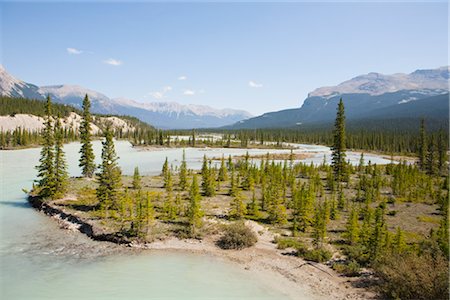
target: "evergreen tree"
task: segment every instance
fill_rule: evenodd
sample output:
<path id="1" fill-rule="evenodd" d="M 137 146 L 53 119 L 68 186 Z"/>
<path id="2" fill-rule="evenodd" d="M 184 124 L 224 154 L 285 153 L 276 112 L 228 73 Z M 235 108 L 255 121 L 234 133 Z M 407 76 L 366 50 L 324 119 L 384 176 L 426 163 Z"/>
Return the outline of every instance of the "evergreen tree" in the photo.
<path id="1" fill-rule="evenodd" d="M 230 213 L 230 217 L 234 219 L 243 219 L 246 214 L 247 213 L 245 204 L 244 203 L 243 198 L 240 192 L 237 192 L 234 197 L 230 204 L 231 206 Z"/>
<path id="2" fill-rule="evenodd" d="M 438 135 L 437 147 L 438 153 L 438 165 L 437 167 L 439 172 L 441 172 L 445 171 L 445 169 L 447 158 L 447 154 L 448 146 L 445 141 L 444 132 L 442 129 L 440 129 Z"/>
<path id="3" fill-rule="evenodd" d="M 153 223 L 155 219 L 155 214 L 153 205 L 151 199 L 150 193 L 148 192 L 147 191 L 145 210 L 146 208 L 145 218 L 146 222 L 147 234 L 148 232 L 150 227 Z"/>
<path id="4" fill-rule="evenodd" d="M 224 156 L 222 155 L 220 168 L 219 170 L 218 179 L 216 179 L 220 182 L 227 181 L 228 179 L 227 168 L 226 168 Z"/>
<path id="5" fill-rule="evenodd" d="M 231 172 L 230 186 L 229 195 L 233 197 L 237 194 L 237 187 L 235 175 L 234 166 L 231 171 Z"/>
<path id="6" fill-rule="evenodd" d="M 384 243 L 386 236 L 387 232 L 385 224 L 384 215 L 384 208 L 381 204 L 375 211 L 375 218 L 373 226 L 373 230 L 369 242 L 369 255 L 372 260 L 378 259 L 381 255 L 384 249 L 385 243 Z"/>
<path id="7" fill-rule="evenodd" d="M 163 206 L 163 211 L 165 215 L 168 220 L 173 220 L 177 217 L 176 209 L 177 211 L 176 206 L 174 201 L 173 190 L 173 181 L 170 169 L 167 172 L 165 187 L 167 193 L 166 200 Z"/>
<path id="8" fill-rule="evenodd" d="M 313 239 L 313 243 L 317 248 L 321 248 L 322 245 L 326 236 L 328 219 L 328 214 L 326 205 L 322 204 L 318 204 L 315 209 L 314 219 L 313 226 L 313 233 L 312 235 Z"/>
<path id="9" fill-rule="evenodd" d="M 138 190 L 136 189 L 141 189 L 141 177 L 139 172 L 139 168 L 136 166 L 134 170 L 132 185 L 133 189 Z"/>
<path id="10" fill-rule="evenodd" d="M 82 120 L 80 126 L 80 135 L 81 147 L 80 152 L 81 156 L 79 161 L 79 165 L 82 169 L 82 175 L 89 178 L 93 177 L 96 168 L 94 160 L 95 158 L 92 145 L 91 138 L 91 127 L 92 117 L 90 111 L 91 104 L 87 94 L 83 100 L 82 109 L 83 107 Z"/>
<path id="11" fill-rule="evenodd" d="M 255 192 L 255 189 L 253 189 L 252 192 L 252 199 L 248 206 L 248 213 L 253 216 L 253 217 L 258 219 L 259 218 L 261 217 L 260 208 L 260 207 L 257 200 Z"/>
<path id="12" fill-rule="evenodd" d="M 165 179 L 167 175 L 167 173 L 169 169 L 169 166 L 168 159 L 166 156 L 165 161 L 162 168 L 162 175 L 164 178 Z"/>
<path id="13" fill-rule="evenodd" d="M 208 197 L 211 197 L 215 195 L 215 182 L 214 173 L 210 165 L 211 162 L 207 160 L 206 155 L 204 155 L 202 167 L 201 171 L 202 179 L 202 186 L 203 194 Z"/>
<path id="14" fill-rule="evenodd" d="M 358 171 L 361 172 L 363 171 L 365 162 L 364 159 L 364 154 L 362 151 L 360 158 L 358 167 Z"/>
<path id="15" fill-rule="evenodd" d="M 351 209 L 350 215 L 347 221 L 345 236 L 349 244 L 355 245 L 358 242 L 359 238 L 359 230 L 358 215 L 354 208 Z"/>
<path id="16" fill-rule="evenodd" d="M 345 118 L 344 105 L 341 97 L 338 105 L 336 118 L 334 132 L 334 140 L 332 148 L 331 146 L 332 154 L 332 165 L 334 172 L 336 180 L 343 181 L 345 172 L 346 158 L 345 150 L 346 146 L 345 131 Z"/>
<path id="17" fill-rule="evenodd" d="M 197 176 L 194 174 L 192 181 L 191 187 L 189 193 L 189 202 L 188 217 L 188 221 L 190 226 L 191 232 L 194 236 L 196 234 L 196 230 L 201 226 L 203 213 L 201 209 L 201 197 L 197 180 Z"/>
<path id="18" fill-rule="evenodd" d="M 338 194 L 338 201 L 337 206 L 339 210 L 343 210 L 345 206 L 346 200 L 344 193 L 344 192 L 341 187 Z"/>
<path id="19" fill-rule="evenodd" d="M 180 193 L 177 193 L 176 197 L 175 198 L 175 207 L 176 215 L 178 216 L 182 216 L 183 214 L 183 208 L 182 197 Z"/>
<path id="20" fill-rule="evenodd" d="M 433 135 L 431 135 L 429 143 L 428 151 L 426 159 L 426 169 L 428 174 L 433 175 L 437 173 L 436 153 L 435 151 L 436 149 L 435 139 L 434 139 Z"/>
<path id="21" fill-rule="evenodd" d="M 278 195 L 271 195 L 270 197 L 271 201 L 269 202 L 271 202 L 268 208 L 269 219 L 272 224 L 279 224 L 283 225 L 283 224 L 287 223 L 287 213 L 285 205 L 282 203 L 282 199 L 278 197 L 276 196 Z"/>
<path id="22" fill-rule="evenodd" d="M 191 143 L 192 147 L 195 147 L 196 145 L 196 135 L 195 130 L 192 130 L 191 136 L 192 135 L 191 139 Z"/>
<path id="23" fill-rule="evenodd" d="M 299 214 L 298 221 L 298 229 L 303 232 L 305 232 L 307 228 L 311 225 L 312 221 L 313 208 L 313 204 L 315 197 L 311 186 L 307 188 L 305 184 L 303 184 L 300 190 L 299 201 L 298 216 Z"/>
<path id="24" fill-rule="evenodd" d="M 40 162 L 38 166 L 36 167 L 38 171 L 38 178 L 39 196 L 52 198 L 56 191 L 56 182 L 54 166 L 54 159 L 55 155 L 54 150 L 54 133 L 53 129 L 51 115 L 52 117 L 52 105 L 50 96 L 47 96 L 46 104 L 46 108 L 45 123 L 44 128 L 42 132 L 43 140 L 43 145 L 41 151 Z"/>
<path id="25" fill-rule="evenodd" d="M 54 165 L 55 175 L 55 194 L 59 197 L 63 195 L 66 192 L 68 183 L 68 178 L 67 165 L 63 148 L 63 130 L 62 132 L 60 117 L 58 116 L 55 126 L 54 130 L 55 144 L 55 161 Z"/>
<path id="26" fill-rule="evenodd" d="M 104 137 L 105 139 L 102 143 L 103 146 L 102 151 L 102 162 L 99 167 L 100 171 L 98 174 L 98 180 L 97 197 L 99 200 L 101 206 L 106 210 L 117 205 L 118 197 L 118 190 L 121 185 L 121 171 L 117 162 L 118 158 L 115 151 L 113 139 L 113 134 L 108 124 L 104 132 Z"/>
<path id="27" fill-rule="evenodd" d="M 183 152 L 182 161 L 180 166 L 179 177 L 179 181 L 180 189 L 183 191 L 187 189 L 187 166 L 185 154 L 185 150 L 183 148 Z"/>
<path id="28" fill-rule="evenodd" d="M 399 253 L 403 253 L 406 249 L 407 246 L 404 238 L 404 234 L 400 227 L 397 227 L 396 233 L 394 237 L 393 244 L 393 248 L 394 252 Z"/>
<path id="29" fill-rule="evenodd" d="M 337 220 L 339 217 L 338 211 L 337 210 L 335 198 L 333 197 L 331 201 L 330 210 L 330 219 L 333 220 Z"/>
<path id="30" fill-rule="evenodd" d="M 420 131 L 420 135 L 418 149 L 419 167 L 423 170 L 425 169 L 426 165 L 427 145 L 425 127 L 425 120 L 421 118 Z"/>

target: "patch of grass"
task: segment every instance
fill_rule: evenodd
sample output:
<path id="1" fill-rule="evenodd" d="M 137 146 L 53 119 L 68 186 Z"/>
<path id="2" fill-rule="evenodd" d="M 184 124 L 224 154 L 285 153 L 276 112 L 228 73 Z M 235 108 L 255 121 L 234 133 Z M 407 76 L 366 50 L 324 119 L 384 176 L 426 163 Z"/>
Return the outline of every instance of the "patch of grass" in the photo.
<path id="1" fill-rule="evenodd" d="M 425 215 L 421 216 L 418 216 L 417 219 L 418 221 L 423 222 L 435 224 L 439 224 L 441 218 L 434 216 L 430 216 Z"/>
<path id="2" fill-rule="evenodd" d="M 420 241 L 424 239 L 424 236 L 423 236 L 416 232 L 408 231 L 404 231 L 405 239 L 408 242 L 416 242 Z"/>

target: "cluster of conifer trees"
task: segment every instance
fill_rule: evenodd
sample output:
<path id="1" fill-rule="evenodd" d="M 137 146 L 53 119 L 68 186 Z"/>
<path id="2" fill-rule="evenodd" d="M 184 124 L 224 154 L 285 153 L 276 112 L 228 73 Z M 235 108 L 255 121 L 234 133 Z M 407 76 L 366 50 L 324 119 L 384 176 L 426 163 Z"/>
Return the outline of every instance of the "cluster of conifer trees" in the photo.
<path id="1" fill-rule="evenodd" d="M 48 95 L 46 102 L 45 126 L 42 133 L 43 143 L 39 165 L 36 167 L 38 171 L 37 192 L 38 195 L 45 198 L 56 198 L 61 196 L 66 192 L 68 179 L 67 166 L 63 149 L 63 132 L 59 118 L 58 117 L 54 123 L 52 116 L 52 105 L 50 97 Z"/>

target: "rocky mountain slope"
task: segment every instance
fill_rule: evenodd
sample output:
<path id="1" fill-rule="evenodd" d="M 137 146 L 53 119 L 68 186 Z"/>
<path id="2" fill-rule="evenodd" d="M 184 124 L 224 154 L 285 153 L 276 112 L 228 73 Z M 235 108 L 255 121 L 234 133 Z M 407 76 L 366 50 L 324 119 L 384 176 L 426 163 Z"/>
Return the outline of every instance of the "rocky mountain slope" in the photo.
<path id="1" fill-rule="evenodd" d="M 402 111 L 408 111 L 408 117 L 413 118 L 423 117 L 434 118 L 443 118 L 444 114 L 448 117 L 449 67 L 442 67 L 437 69 L 423 70 L 418 70 L 409 74 L 384 75 L 376 73 L 358 76 L 333 87 L 325 87 L 319 88 L 310 93 L 300 108 L 291 109 L 267 113 L 257 117 L 244 120 L 225 128 L 262 128 L 297 127 L 308 124 L 332 122 L 335 116 L 338 101 L 342 98 L 345 105 L 347 120 L 369 118 L 381 119 L 385 117 L 393 117 L 392 111 L 402 116 Z M 440 94 L 445 101 L 427 101 Z"/>

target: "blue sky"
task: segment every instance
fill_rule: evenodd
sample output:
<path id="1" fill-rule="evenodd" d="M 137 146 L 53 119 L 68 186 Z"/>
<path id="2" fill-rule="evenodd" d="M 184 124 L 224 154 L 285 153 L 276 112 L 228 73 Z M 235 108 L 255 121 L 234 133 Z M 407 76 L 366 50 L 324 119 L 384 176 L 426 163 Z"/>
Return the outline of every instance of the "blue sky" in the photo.
<path id="1" fill-rule="evenodd" d="M 62 84 L 77 84 L 103 93 L 112 98 L 123 97 L 140 101 L 175 101 L 185 104 L 203 104 L 221 108 L 227 107 L 247 110 L 254 114 L 300 106 L 309 92 L 320 86 L 333 85 L 358 75 L 374 71 L 384 73 L 411 72 L 419 68 L 434 68 L 448 64 L 448 6 L 447 2 L 409 3 L 302 2 L 298 3 L 53 3 L 26 3 L 0 2 L 1 16 L 1 62 L 10 73 L 23 80 L 39 85 Z"/>

